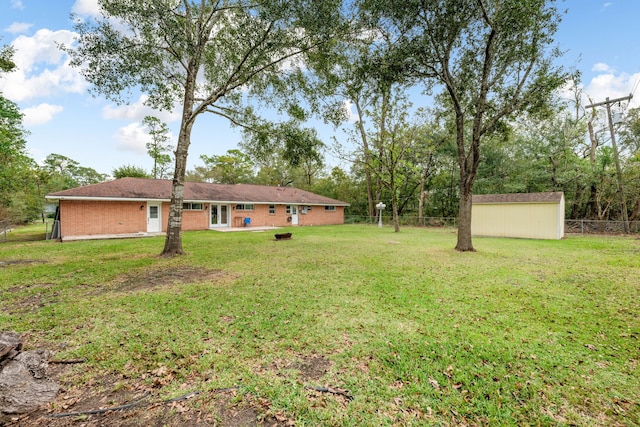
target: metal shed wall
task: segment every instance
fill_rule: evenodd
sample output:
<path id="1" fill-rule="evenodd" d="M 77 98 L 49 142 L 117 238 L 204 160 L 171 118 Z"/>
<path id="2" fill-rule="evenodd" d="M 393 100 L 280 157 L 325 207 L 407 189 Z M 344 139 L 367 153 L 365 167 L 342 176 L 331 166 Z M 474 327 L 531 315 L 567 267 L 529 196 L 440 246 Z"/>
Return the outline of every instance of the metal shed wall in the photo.
<path id="1" fill-rule="evenodd" d="M 472 236 L 487 236 L 544 239 L 560 239 L 564 237 L 564 197 L 562 196 L 558 202 L 519 202 L 497 203 L 474 203 L 472 209 Z"/>

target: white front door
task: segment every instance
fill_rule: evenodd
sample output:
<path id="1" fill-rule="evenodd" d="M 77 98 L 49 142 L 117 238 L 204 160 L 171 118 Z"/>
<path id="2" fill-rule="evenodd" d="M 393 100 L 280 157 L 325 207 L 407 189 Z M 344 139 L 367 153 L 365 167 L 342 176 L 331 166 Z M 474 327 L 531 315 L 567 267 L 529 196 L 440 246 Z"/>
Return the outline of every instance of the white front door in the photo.
<path id="1" fill-rule="evenodd" d="M 291 205 L 291 220 L 292 218 L 291 224 L 294 225 L 298 225 L 298 207 L 295 205 Z"/>
<path id="2" fill-rule="evenodd" d="M 213 202 L 210 206 L 210 228 L 221 227 L 229 227 L 229 205 L 219 204 L 213 204 Z"/>
<path id="3" fill-rule="evenodd" d="M 162 232 L 161 211 L 161 203 L 153 203 L 149 202 L 147 205 L 147 232 Z"/>

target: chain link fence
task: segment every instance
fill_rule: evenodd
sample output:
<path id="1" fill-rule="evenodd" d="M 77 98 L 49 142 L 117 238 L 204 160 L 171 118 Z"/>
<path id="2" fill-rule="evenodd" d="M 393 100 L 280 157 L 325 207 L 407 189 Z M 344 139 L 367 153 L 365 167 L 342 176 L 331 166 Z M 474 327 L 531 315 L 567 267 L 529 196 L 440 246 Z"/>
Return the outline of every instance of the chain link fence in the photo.
<path id="1" fill-rule="evenodd" d="M 50 220 L 43 223 L 38 223 L 33 226 L 21 227 L 23 226 L 15 226 L 12 222 L 3 220 L 4 221 L 0 221 L 0 243 L 24 241 L 52 240 L 56 240 L 60 238 L 60 224 L 59 220 Z"/>
<path id="2" fill-rule="evenodd" d="M 0 221 L 0 241 L 4 242 L 8 241 L 9 235 L 9 233 L 11 230 L 9 222 L 5 221 Z"/>
<path id="3" fill-rule="evenodd" d="M 439 227 L 457 227 L 457 217 L 424 217 L 420 219 L 416 216 L 400 216 L 399 220 L 400 226 L 416 226 Z M 345 224 L 371 224 L 378 225 L 378 217 L 350 215 L 345 215 Z M 383 215 L 382 221 L 383 225 L 393 225 L 393 218 L 390 216 Z"/>
<path id="4" fill-rule="evenodd" d="M 624 221 L 592 220 L 565 220 L 565 233 L 592 234 L 624 234 Z M 640 221 L 628 221 L 630 234 L 640 234 Z"/>
<path id="5" fill-rule="evenodd" d="M 565 233 L 586 234 L 624 234 L 624 223 L 621 221 L 597 220 L 565 220 Z M 401 226 L 451 227 L 455 228 L 458 225 L 456 217 L 425 217 L 419 220 L 417 216 L 401 216 L 399 219 Z M 345 215 L 345 224 L 367 224 L 378 225 L 378 217 L 350 215 Z M 631 234 L 640 234 L 640 221 L 629 221 L 629 229 Z M 383 215 L 383 225 L 393 225 L 392 217 L 389 215 Z"/>

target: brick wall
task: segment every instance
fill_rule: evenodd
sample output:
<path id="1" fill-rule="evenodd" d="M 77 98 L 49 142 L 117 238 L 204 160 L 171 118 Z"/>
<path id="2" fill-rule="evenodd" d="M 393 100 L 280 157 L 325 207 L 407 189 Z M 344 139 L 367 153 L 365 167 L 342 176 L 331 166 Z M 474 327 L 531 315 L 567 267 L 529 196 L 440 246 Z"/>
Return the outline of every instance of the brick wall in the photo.
<path id="1" fill-rule="evenodd" d="M 60 200 L 61 216 L 61 228 L 62 236 L 73 236 L 138 233 L 147 231 L 147 202 L 103 201 L 82 201 Z M 276 205 L 275 214 L 269 214 L 269 205 L 255 205 L 253 211 L 236 211 L 233 205 L 230 214 L 230 226 L 239 227 L 243 226 L 245 217 L 251 218 L 251 226 L 289 226 L 293 224 L 286 219 L 292 215 L 286 213 L 286 205 Z M 298 207 L 298 225 L 303 226 L 339 224 L 344 224 L 344 207 L 337 206 L 335 211 L 326 211 L 323 206 L 315 206 L 302 215 L 302 209 Z M 183 210 L 183 231 L 209 229 L 210 213 L 208 203 L 204 205 L 208 208 L 201 210 Z M 170 205 L 167 201 L 162 206 L 162 230 L 166 232 Z"/>
<path id="2" fill-rule="evenodd" d="M 293 224 L 286 219 L 292 215 L 286 213 L 286 205 L 275 205 L 275 214 L 269 214 L 269 205 L 258 205 L 256 204 L 253 211 L 237 211 L 232 208 L 231 215 L 231 224 L 234 228 L 243 226 L 243 219 L 247 217 L 251 218 L 251 226 L 289 226 Z M 325 211 L 324 206 L 313 206 L 306 214 L 302 214 L 302 209 L 298 206 L 298 225 L 301 226 L 344 224 L 344 207 L 336 206 L 336 211 Z"/>
<path id="3" fill-rule="evenodd" d="M 146 203 L 142 202 L 80 201 L 60 200 L 61 217 L 60 219 L 62 236 L 98 235 L 105 234 L 125 234 L 146 231 L 147 221 Z"/>
<path id="4" fill-rule="evenodd" d="M 309 226 L 314 225 L 325 225 L 344 224 L 344 207 L 340 206 L 336 206 L 334 211 L 327 211 L 324 206 L 314 206 L 306 210 L 306 214 L 302 214 L 302 209 L 298 209 L 299 225 L 307 225 Z"/>
<path id="5" fill-rule="evenodd" d="M 201 210 L 183 210 L 183 223 L 182 228 L 184 231 L 201 230 L 205 230 L 209 228 L 209 208 Z M 161 212 L 162 231 L 166 232 L 169 218 L 170 204 L 169 202 L 163 202 Z M 146 231 L 146 224 L 144 231 Z"/>
<path id="6" fill-rule="evenodd" d="M 186 231 L 195 230 L 204 230 L 209 229 L 210 214 L 208 204 L 203 204 L 208 208 L 200 210 L 183 210 L 183 219 L 182 229 Z M 166 209 L 166 216 L 163 217 L 163 231 L 166 231 L 168 220 L 168 214 L 170 203 L 163 203 L 163 215 Z"/>

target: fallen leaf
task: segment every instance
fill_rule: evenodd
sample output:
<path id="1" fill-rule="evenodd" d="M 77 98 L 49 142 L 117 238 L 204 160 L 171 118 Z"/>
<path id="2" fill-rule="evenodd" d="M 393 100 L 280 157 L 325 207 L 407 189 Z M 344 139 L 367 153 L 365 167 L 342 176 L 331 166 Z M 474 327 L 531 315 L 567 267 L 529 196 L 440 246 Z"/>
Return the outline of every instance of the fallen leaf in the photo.
<path id="1" fill-rule="evenodd" d="M 434 379 L 430 377 L 428 381 L 432 385 L 434 389 L 439 390 L 440 390 L 440 386 L 438 382 Z"/>

